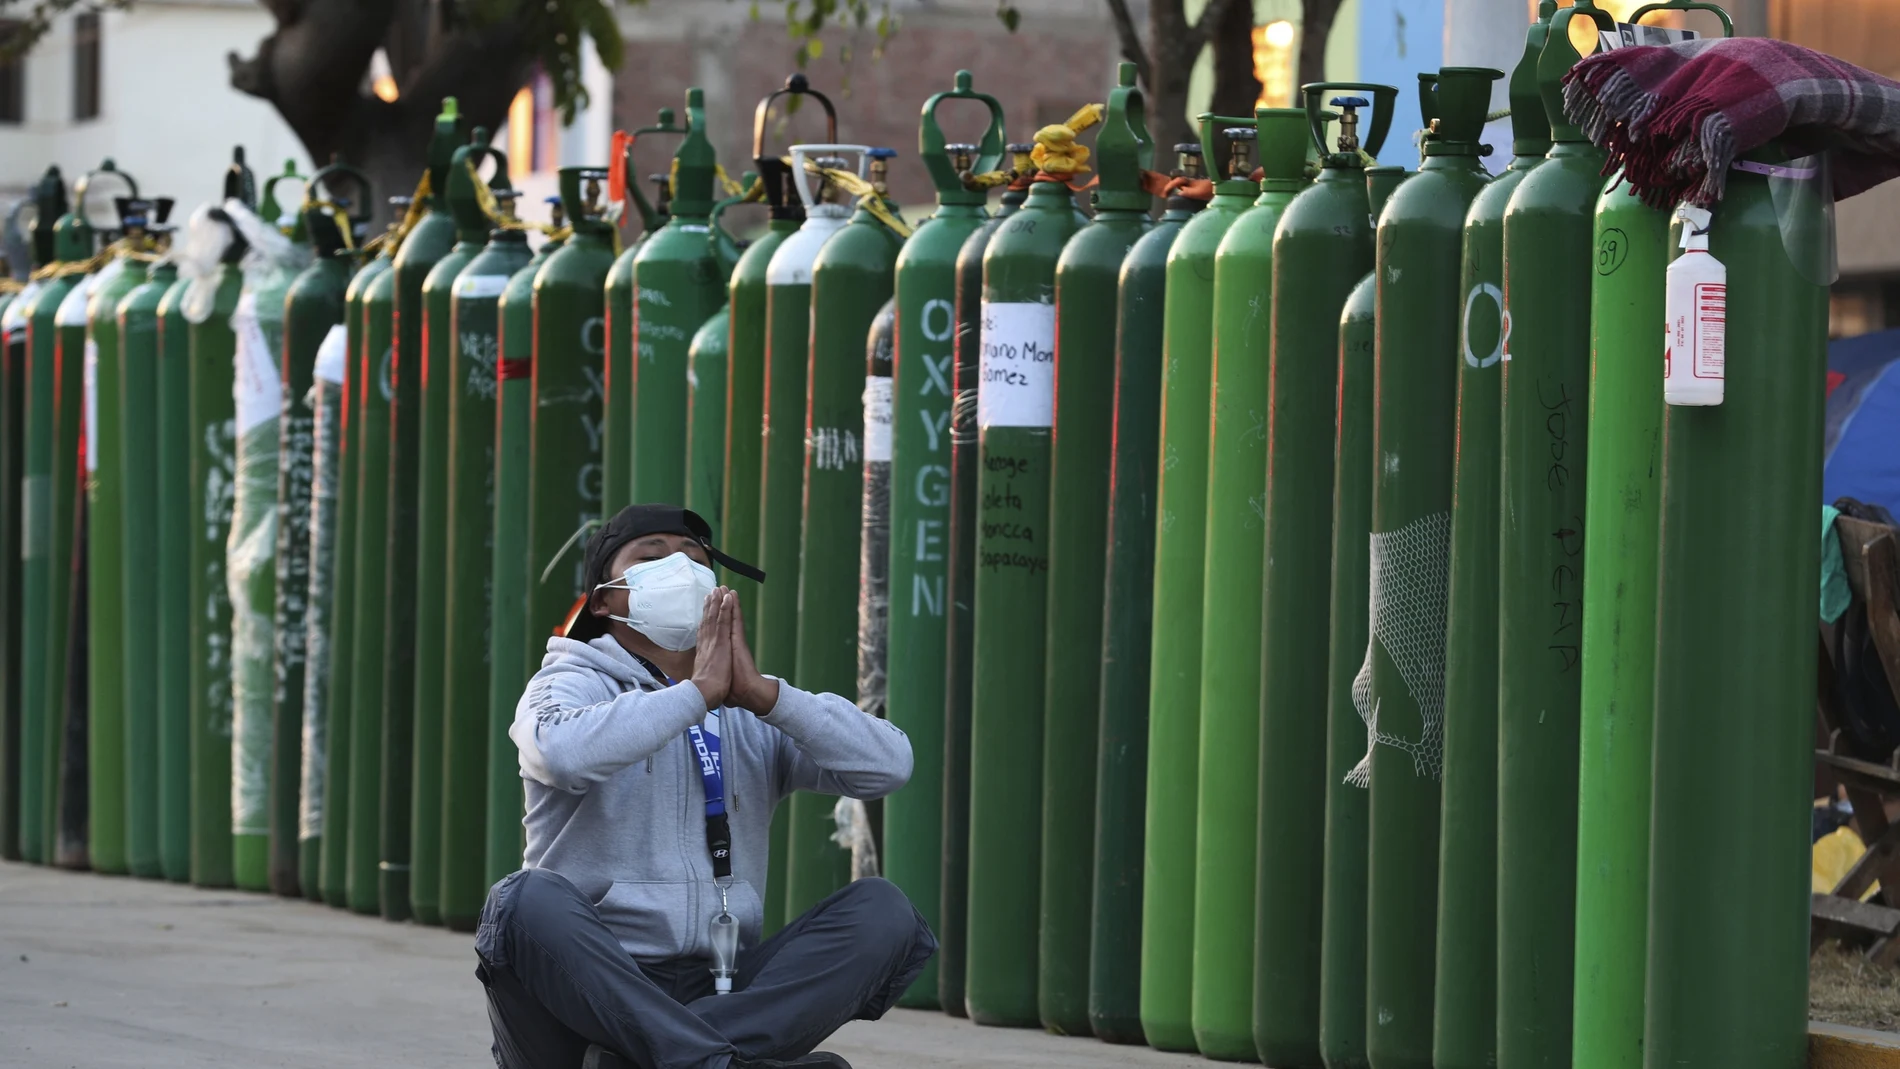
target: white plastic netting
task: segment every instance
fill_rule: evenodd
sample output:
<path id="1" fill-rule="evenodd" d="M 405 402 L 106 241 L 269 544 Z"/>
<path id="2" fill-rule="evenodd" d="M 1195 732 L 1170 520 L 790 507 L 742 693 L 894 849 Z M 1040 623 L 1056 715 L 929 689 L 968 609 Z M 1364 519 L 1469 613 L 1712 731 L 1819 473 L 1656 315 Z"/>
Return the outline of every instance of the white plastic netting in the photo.
<path id="1" fill-rule="evenodd" d="M 1370 634 L 1365 661 L 1352 682 L 1352 702 L 1368 728 L 1367 755 L 1346 775 L 1346 783 L 1362 788 L 1370 786 L 1373 749 L 1382 744 L 1411 754 L 1416 775 L 1440 779 L 1443 759 L 1447 603 L 1449 586 L 1450 512 L 1440 512 L 1420 518 L 1396 531 L 1370 535 Z M 1385 695 L 1375 694 L 1372 679 L 1375 650 L 1382 646 L 1398 672 L 1417 711 L 1421 728 L 1418 738 L 1406 738 L 1380 728 L 1380 704 Z"/>

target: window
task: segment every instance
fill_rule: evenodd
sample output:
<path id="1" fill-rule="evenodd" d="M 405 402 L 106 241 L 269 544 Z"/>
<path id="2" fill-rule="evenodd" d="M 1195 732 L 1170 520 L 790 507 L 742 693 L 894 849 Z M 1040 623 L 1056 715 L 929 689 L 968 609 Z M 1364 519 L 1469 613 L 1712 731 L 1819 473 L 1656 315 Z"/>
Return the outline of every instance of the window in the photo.
<path id="1" fill-rule="evenodd" d="M 536 70 L 526 85 L 518 91 L 510 106 L 507 123 L 508 135 L 507 151 L 509 155 L 511 177 L 518 179 L 530 173 L 555 170 L 559 165 L 560 114 L 555 104 L 552 82 L 545 72 Z"/>
<path id="2" fill-rule="evenodd" d="M 24 56 L 0 56 L 0 124 L 18 124 L 24 122 Z M 25 24 L 15 20 L 0 20 L 0 46 L 4 46 Z"/>
<path id="3" fill-rule="evenodd" d="M 74 68 L 73 121 L 84 121 L 98 118 L 100 114 L 101 49 L 100 40 L 100 14 L 94 11 L 77 15 L 74 24 Z"/>

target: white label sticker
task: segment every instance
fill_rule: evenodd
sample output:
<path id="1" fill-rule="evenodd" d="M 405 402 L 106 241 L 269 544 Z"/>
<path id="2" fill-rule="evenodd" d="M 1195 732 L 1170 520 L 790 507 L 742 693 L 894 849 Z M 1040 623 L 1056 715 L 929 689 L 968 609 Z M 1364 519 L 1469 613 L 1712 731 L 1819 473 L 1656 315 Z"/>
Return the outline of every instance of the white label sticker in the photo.
<path id="1" fill-rule="evenodd" d="M 890 462 L 893 457 L 893 398 L 892 379 L 888 376 L 867 376 L 863 397 L 864 423 L 864 457 L 867 462 Z"/>
<path id="2" fill-rule="evenodd" d="M 282 396 L 278 367 L 258 319 L 254 294 L 244 293 L 230 319 L 236 338 L 234 389 L 237 434 L 241 436 L 264 421 L 277 417 L 281 414 Z"/>
<path id="3" fill-rule="evenodd" d="M 458 276 L 452 287 L 452 296 L 458 298 L 480 299 L 485 298 L 498 298 L 505 288 L 509 276 L 498 274 L 482 274 L 472 275 L 465 273 Z"/>
<path id="4" fill-rule="evenodd" d="M 1036 302 L 983 302 L 981 306 L 982 327 L 977 423 L 980 430 L 994 426 L 1045 428 L 1052 426 L 1055 349 L 1055 307 L 1051 304 Z"/>
<path id="5" fill-rule="evenodd" d="M 347 350 L 347 329 L 343 323 L 332 325 L 317 351 L 313 372 L 317 380 L 340 385 L 345 381 Z"/>
<path id="6" fill-rule="evenodd" d="M 98 464 L 98 446 L 97 433 L 98 413 L 97 386 L 98 368 L 98 348 L 94 340 L 89 336 L 85 342 L 83 368 L 83 420 L 85 440 L 85 470 L 89 475 L 97 471 Z"/>

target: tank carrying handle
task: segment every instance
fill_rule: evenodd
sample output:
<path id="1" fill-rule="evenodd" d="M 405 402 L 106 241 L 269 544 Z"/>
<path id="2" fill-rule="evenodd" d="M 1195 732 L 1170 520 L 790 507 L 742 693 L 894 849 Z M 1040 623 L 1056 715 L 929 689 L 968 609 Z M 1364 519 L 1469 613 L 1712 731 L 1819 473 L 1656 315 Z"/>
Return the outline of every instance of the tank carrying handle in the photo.
<path id="1" fill-rule="evenodd" d="M 1700 0 L 1661 0 L 1661 2 L 1650 3 L 1638 8 L 1629 18 L 1629 24 L 1639 25 L 1646 16 L 1652 13 L 1662 11 L 1704 11 L 1714 14 L 1721 23 L 1725 38 L 1733 38 L 1735 34 L 1732 20 L 1727 11 L 1718 5 Z"/>
<path id="2" fill-rule="evenodd" d="M 1373 83 L 1341 82 L 1315 82 L 1302 85 L 1303 101 L 1313 139 L 1323 159 L 1337 154 L 1355 156 L 1362 149 L 1368 156 L 1377 157 L 1390 130 L 1399 91 L 1397 87 Z M 1326 144 L 1324 109 L 1329 105 L 1341 109 L 1342 128 L 1337 149 Z M 1363 138 L 1357 137 L 1346 124 L 1357 127 L 1357 120 L 1349 117 L 1356 108 L 1371 107 L 1371 116 Z M 1331 93 L 1355 93 L 1364 95 L 1327 98 Z M 1344 143 L 1349 137 L 1355 142 L 1350 149 Z"/>

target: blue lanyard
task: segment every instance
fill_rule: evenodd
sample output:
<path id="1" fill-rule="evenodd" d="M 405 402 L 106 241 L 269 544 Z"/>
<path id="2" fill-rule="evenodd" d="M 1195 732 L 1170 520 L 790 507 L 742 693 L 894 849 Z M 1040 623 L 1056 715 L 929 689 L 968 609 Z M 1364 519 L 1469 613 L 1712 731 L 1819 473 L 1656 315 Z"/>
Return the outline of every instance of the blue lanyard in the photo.
<path id="1" fill-rule="evenodd" d="M 718 727 L 708 732 L 699 724 L 687 728 L 687 739 L 698 760 L 704 789 L 707 838 L 716 880 L 731 877 L 731 834 L 724 796 L 720 736 Z M 648 669 L 669 687 L 676 682 L 648 662 Z M 722 723 L 720 713 L 716 710 L 709 712 L 710 720 Z"/>

